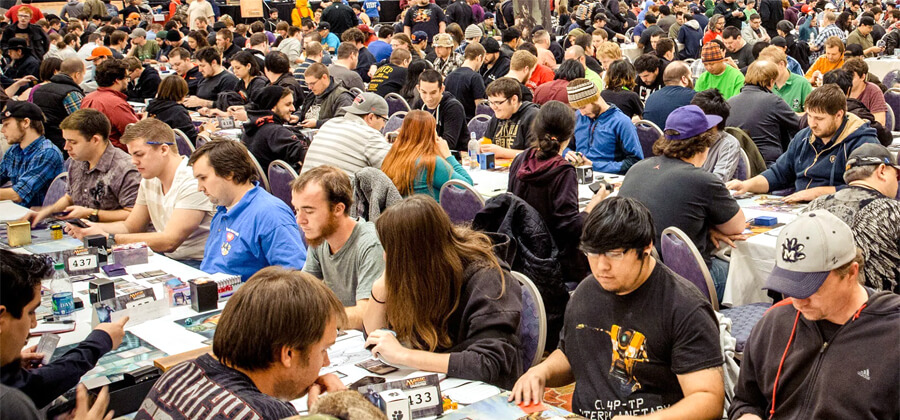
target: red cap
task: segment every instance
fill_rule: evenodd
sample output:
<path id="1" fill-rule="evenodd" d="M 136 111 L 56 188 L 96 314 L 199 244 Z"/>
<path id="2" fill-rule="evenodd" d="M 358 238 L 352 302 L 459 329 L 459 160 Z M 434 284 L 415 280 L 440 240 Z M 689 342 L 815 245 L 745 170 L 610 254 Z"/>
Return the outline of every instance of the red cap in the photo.
<path id="1" fill-rule="evenodd" d="M 110 57 L 113 55 L 110 49 L 104 46 L 100 46 L 93 49 L 90 57 L 86 58 L 86 60 L 92 61 L 98 58 L 103 57 Z"/>
<path id="2" fill-rule="evenodd" d="M 807 14 L 813 9 L 807 4 L 806 4 L 801 7 L 801 12 L 805 14 Z"/>
<path id="3" fill-rule="evenodd" d="M 359 26 L 358 24 L 358 29 L 365 33 L 367 33 L 374 34 L 374 30 L 369 27 L 368 25 L 364 24 L 360 24 Z"/>

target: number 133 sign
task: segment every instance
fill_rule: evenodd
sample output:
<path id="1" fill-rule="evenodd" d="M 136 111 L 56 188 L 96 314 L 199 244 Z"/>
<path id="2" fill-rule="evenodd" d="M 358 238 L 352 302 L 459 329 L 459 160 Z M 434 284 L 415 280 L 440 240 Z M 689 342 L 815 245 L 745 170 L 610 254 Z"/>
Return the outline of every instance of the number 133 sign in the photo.
<path id="1" fill-rule="evenodd" d="M 365 395 L 372 393 L 373 394 L 388 390 L 400 390 L 407 398 L 412 419 L 427 417 L 440 416 L 443 412 L 443 405 L 440 392 L 439 379 L 436 374 L 432 374 L 424 376 L 399 380 L 377 384 L 372 384 L 359 388 L 359 392 Z"/>

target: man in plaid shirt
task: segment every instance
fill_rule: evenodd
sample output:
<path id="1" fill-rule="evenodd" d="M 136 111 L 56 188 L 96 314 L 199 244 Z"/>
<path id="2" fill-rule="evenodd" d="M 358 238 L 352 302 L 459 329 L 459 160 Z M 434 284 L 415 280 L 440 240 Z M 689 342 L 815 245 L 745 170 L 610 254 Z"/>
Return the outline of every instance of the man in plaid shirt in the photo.
<path id="1" fill-rule="evenodd" d="M 10 101 L 0 115 L 2 122 L 2 132 L 11 146 L 0 163 L 0 185 L 11 182 L 11 187 L 0 188 L 0 200 L 11 200 L 28 207 L 41 205 L 45 194 L 53 179 L 64 170 L 62 153 L 44 135 L 44 117 L 39 107 L 31 103 L 22 101 Z"/>
<path id="2" fill-rule="evenodd" d="M 823 16 L 822 28 L 810 47 L 811 54 L 810 57 L 810 62 L 813 62 L 817 57 L 821 55 L 824 50 L 825 41 L 832 36 L 837 36 L 843 41 L 845 40 L 846 36 L 843 31 L 836 24 L 836 17 L 833 11 L 826 11 Z"/>

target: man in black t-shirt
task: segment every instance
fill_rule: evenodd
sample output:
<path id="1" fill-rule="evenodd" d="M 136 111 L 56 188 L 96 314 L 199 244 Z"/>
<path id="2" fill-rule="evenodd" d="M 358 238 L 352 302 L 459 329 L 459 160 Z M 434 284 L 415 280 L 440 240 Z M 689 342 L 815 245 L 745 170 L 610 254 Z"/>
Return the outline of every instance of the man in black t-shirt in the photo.
<path id="1" fill-rule="evenodd" d="M 204 78 L 199 82 L 196 96 L 190 96 L 185 99 L 184 104 L 187 108 L 214 107 L 219 93 L 223 92 L 236 91 L 241 83 L 239 79 L 231 73 L 226 71 L 222 64 L 222 58 L 218 51 L 213 47 L 206 47 L 197 51 L 195 57 L 198 62 L 198 67 Z"/>
<path id="2" fill-rule="evenodd" d="M 471 43 L 465 48 L 463 65 L 450 73 L 445 80 L 446 90 L 461 102 L 465 111 L 466 121 L 471 120 L 476 114 L 476 100 L 485 99 L 485 89 L 484 80 L 479 73 L 485 58 L 485 49 L 478 43 Z"/>
<path id="3" fill-rule="evenodd" d="M 585 223 L 580 247 L 587 255 L 592 274 L 579 284 L 567 307 L 559 347 L 543 362 L 529 369 L 515 384 L 510 399 L 527 404 L 541 401 L 545 386 L 554 387 L 576 382 L 572 403 L 574 413 L 593 419 L 606 419 L 621 415 L 637 416 L 659 411 L 665 412 L 667 418 L 694 419 L 719 419 L 722 414 L 725 393 L 722 372 L 723 359 L 721 355 L 716 317 L 709 303 L 691 283 L 676 274 L 650 255 L 656 234 L 649 211 L 636 200 L 619 196 L 604 199 L 589 215 Z"/>
<path id="4" fill-rule="evenodd" d="M 407 78 L 407 68 L 411 60 L 411 55 L 408 50 L 400 49 L 395 49 L 390 56 L 390 63 L 378 68 L 372 78 L 367 88 L 367 91 L 374 92 L 383 97 L 390 93 L 399 93 Z"/>
<path id="5" fill-rule="evenodd" d="M 428 35 L 429 43 L 436 34 L 445 32 L 446 24 L 445 15 L 443 11 L 438 5 L 430 3 L 430 0 L 413 0 L 409 3 L 414 5 L 408 9 L 403 22 L 403 31 L 408 37 L 415 31 L 423 31 Z"/>
<path id="6" fill-rule="evenodd" d="M 713 256 L 716 246 L 712 241 L 718 239 L 717 235 L 738 238 L 745 228 L 745 216 L 735 200 L 717 176 L 701 168 L 707 157 L 709 148 L 718 138 L 717 126 L 722 120 L 721 116 L 707 115 L 696 105 L 688 105 L 676 109 L 666 118 L 665 137 L 659 139 L 653 146 L 658 156 L 640 161 L 631 168 L 619 192 L 619 196 L 637 199 L 650 210 L 658 233 L 670 226 L 678 227 L 689 236 L 708 265 L 720 300 L 723 294 L 728 270 L 728 263 Z"/>
<path id="7" fill-rule="evenodd" d="M 742 36 L 740 28 L 730 27 L 726 27 L 723 31 L 722 37 L 727 50 L 726 57 L 731 58 L 741 70 L 750 65 L 755 59 L 752 52 L 752 46 L 745 41 Z"/>

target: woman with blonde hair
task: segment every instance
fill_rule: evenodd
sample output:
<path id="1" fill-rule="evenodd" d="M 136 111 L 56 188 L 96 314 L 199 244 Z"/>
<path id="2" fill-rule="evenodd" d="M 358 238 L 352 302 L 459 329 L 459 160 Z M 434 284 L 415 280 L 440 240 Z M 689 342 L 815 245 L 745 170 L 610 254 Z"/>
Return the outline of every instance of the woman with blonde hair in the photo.
<path id="1" fill-rule="evenodd" d="M 381 169 L 393 182 L 403 197 L 415 194 L 428 194 L 437 201 L 441 187 L 451 179 L 461 180 L 469 184 L 474 183 L 467 172 L 451 153 L 447 142 L 437 136 L 435 119 L 429 112 L 414 109 L 407 114 L 399 131 L 399 135 L 383 161 Z"/>
<path id="2" fill-rule="evenodd" d="M 481 381 L 509 390 L 524 369 L 517 332 L 522 309 L 521 286 L 493 254 L 491 240 L 485 235 L 465 227 L 452 224 L 448 216 L 434 200 L 424 195 L 416 195 L 391 206 L 376 219 L 376 229 L 384 249 L 385 269 L 383 277 L 375 281 L 364 319 L 364 324 L 368 337 L 366 344 L 376 356 L 389 363 L 432 372 L 445 373 L 450 377 Z"/>

